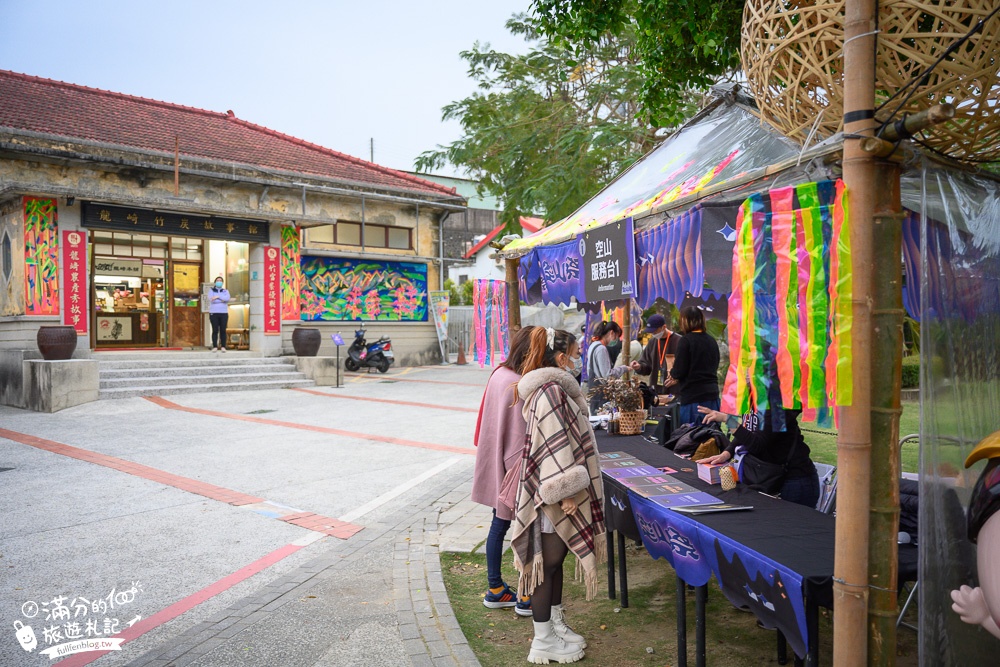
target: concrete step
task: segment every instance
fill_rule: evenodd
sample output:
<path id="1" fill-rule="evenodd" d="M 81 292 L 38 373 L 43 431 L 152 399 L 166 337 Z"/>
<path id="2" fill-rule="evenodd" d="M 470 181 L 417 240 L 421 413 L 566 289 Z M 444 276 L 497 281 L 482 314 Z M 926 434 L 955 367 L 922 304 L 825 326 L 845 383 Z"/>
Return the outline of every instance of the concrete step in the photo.
<path id="1" fill-rule="evenodd" d="M 100 379 L 105 380 L 129 379 L 144 377 L 175 377 L 209 375 L 224 375 L 281 373 L 295 371 L 295 365 L 286 363 L 225 364 L 161 366 L 145 368 L 105 368 L 102 363 L 99 369 Z"/>
<path id="2" fill-rule="evenodd" d="M 272 365 L 286 365 L 292 362 L 290 357 L 254 357 L 234 358 L 220 354 L 202 358 L 182 359 L 163 359 L 114 361 L 98 359 L 100 370 L 136 370 L 174 368 L 234 367 L 239 366 Z"/>
<path id="3" fill-rule="evenodd" d="M 300 381 L 309 379 L 304 375 L 290 366 L 290 370 L 285 370 L 274 372 L 243 374 L 218 374 L 184 375 L 178 376 L 168 375 L 153 377 L 147 375 L 113 378 L 100 377 L 100 389 L 120 389 L 138 386 L 143 387 L 158 387 L 192 385 L 211 387 L 236 383 L 248 383 L 274 381 Z"/>
<path id="4" fill-rule="evenodd" d="M 162 386 L 138 386 L 116 389 L 100 389 L 99 399 L 114 399 L 144 396 L 161 396 L 202 392 L 266 390 L 272 389 L 298 387 L 310 387 L 315 386 L 312 380 L 272 380 L 268 381 L 244 382 L 213 384 L 197 384 Z"/>
<path id="5" fill-rule="evenodd" d="M 214 353 L 207 349 L 200 350 L 187 350 L 183 351 L 163 350 L 144 351 L 140 350 L 124 351 L 106 351 L 92 352 L 90 358 L 99 361 L 135 361 L 158 360 L 176 360 L 209 359 L 218 357 L 227 358 L 262 358 L 261 353 L 242 350 L 229 350 L 225 353 Z"/>

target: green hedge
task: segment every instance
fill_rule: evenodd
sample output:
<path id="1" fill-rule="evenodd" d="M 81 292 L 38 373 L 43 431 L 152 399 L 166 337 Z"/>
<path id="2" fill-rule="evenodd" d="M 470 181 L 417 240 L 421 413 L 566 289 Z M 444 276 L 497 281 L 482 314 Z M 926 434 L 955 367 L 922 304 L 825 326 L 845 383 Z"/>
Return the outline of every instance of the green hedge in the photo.
<path id="1" fill-rule="evenodd" d="M 913 356 L 909 357 L 905 357 L 902 362 L 902 388 L 918 388 L 920 379 L 920 360 L 918 356 Z"/>

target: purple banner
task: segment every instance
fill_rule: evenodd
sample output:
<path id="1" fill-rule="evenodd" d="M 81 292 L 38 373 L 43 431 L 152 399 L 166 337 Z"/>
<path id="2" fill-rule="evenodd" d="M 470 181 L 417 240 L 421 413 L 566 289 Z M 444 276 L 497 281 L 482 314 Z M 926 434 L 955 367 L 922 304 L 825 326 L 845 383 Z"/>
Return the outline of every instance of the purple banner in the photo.
<path id="1" fill-rule="evenodd" d="M 531 294 L 540 295 L 542 301 L 549 304 L 569 304 L 572 299 L 584 301 L 583 286 L 581 279 L 581 261 L 578 244 L 575 240 L 557 245 L 538 247 L 521 260 L 522 270 L 522 296 L 529 297 L 528 303 L 532 303 Z"/>
<path id="2" fill-rule="evenodd" d="M 704 284 L 701 235 L 701 207 L 695 207 L 679 217 L 642 232 L 636 236 L 636 253 L 639 266 L 637 276 L 638 294 L 637 301 L 642 308 L 649 308 L 658 297 L 672 304 L 679 306 L 688 293 L 696 297 L 701 295 Z"/>
<path id="3" fill-rule="evenodd" d="M 712 567 L 708 560 L 708 555 L 702 547 L 700 536 L 695 523 L 675 513 L 658 506 L 651 501 L 630 492 L 629 497 L 636 523 L 639 528 L 643 544 L 653 559 L 663 558 L 671 564 L 679 576 L 687 583 L 694 586 L 702 586 L 708 582 L 712 574 Z"/>

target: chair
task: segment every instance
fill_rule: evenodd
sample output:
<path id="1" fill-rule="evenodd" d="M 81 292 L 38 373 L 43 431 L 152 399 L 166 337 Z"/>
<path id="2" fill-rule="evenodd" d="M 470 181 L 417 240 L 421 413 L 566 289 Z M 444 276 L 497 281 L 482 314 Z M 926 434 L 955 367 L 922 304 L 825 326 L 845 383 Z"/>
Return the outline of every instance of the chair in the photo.
<path id="1" fill-rule="evenodd" d="M 820 493 L 816 509 L 826 514 L 832 513 L 835 507 L 837 483 L 837 467 L 832 465 L 814 462 L 820 485 Z"/>

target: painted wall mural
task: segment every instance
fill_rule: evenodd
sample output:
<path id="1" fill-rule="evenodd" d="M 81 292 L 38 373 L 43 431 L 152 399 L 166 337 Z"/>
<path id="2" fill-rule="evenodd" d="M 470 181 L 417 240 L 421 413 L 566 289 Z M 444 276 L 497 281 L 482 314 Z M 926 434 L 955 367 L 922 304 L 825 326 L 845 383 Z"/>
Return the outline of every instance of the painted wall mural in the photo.
<path id="1" fill-rule="evenodd" d="M 310 321 L 374 320 L 395 321 L 427 321 L 428 311 L 427 265 L 407 262 L 382 262 L 311 256 L 301 256 L 301 320 Z"/>
<path id="2" fill-rule="evenodd" d="M 57 211 L 56 202 L 51 199 L 24 198 L 25 309 L 26 315 L 59 315 L 58 290 L 58 246 Z"/>
<path id="3" fill-rule="evenodd" d="M 300 238 L 299 229 L 294 226 L 282 226 L 281 231 L 281 320 L 299 320 L 301 312 L 301 306 L 300 301 L 302 278 L 300 263 Z"/>

